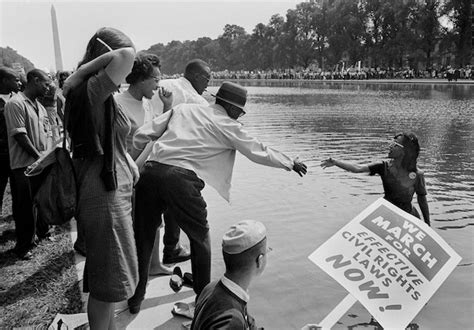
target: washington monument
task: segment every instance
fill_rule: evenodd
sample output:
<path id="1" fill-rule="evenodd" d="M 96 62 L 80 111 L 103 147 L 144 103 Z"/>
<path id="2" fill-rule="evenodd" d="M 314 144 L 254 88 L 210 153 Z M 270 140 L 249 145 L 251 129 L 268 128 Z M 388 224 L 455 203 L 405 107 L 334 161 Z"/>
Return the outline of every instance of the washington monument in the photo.
<path id="1" fill-rule="evenodd" d="M 53 37 L 54 45 L 55 57 L 56 71 L 61 71 L 63 70 L 63 66 L 61 50 L 59 37 L 58 28 L 55 9 L 53 4 L 51 7 L 51 17 L 52 21 Z"/>

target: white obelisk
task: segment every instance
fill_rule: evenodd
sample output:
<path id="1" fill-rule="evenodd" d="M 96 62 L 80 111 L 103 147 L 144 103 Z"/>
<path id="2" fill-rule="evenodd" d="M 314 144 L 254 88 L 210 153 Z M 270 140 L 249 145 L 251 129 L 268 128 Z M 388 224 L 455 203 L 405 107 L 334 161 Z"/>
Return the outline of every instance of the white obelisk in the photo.
<path id="1" fill-rule="evenodd" d="M 63 70 L 63 66 L 61 50 L 59 37 L 58 28 L 55 9 L 53 4 L 51 7 L 51 15 L 52 23 L 53 37 L 55 56 L 56 71 L 61 71 Z"/>

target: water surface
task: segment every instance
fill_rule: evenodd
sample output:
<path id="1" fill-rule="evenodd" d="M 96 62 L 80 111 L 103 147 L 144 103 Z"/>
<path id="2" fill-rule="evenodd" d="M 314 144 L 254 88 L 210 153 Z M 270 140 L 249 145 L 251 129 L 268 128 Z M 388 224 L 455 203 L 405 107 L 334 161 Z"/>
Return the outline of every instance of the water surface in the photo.
<path id="1" fill-rule="evenodd" d="M 224 269 L 220 250 L 220 238 L 227 227 L 238 220 L 250 218 L 264 221 L 269 231 L 269 243 L 274 250 L 268 257 L 267 270 L 250 286 L 251 301 L 249 307 L 261 325 L 268 329 L 300 329 L 304 324 L 320 322 L 347 294 L 343 288 L 308 260 L 307 256 L 357 214 L 383 194 L 380 178 L 361 174 L 352 174 L 336 168 L 320 169 L 320 160 L 331 157 L 364 164 L 386 159 L 389 142 L 396 133 L 404 131 L 413 132 L 418 136 L 421 148 L 418 164 L 425 174 L 432 226 L 464 259 L 413 321 L 421 329 L 467 329 L 472 327 L 474 304 L 473 240 L 474 218 L 474 137 L 474 85 L 406 84 L 371 84 L 296 82 L 246 82 L 249 93 L 247 113 L 241 120 L 249 132 L 268 145 L 305 161 L 309 168 L 308 176 L 300 178 L 296 173 L 260 166 L 238 155 L 234 173 L 231 205 L 227 205 L 213 190 L 206 188 L 204 194 L 207 201 L 213 243 L 213 278 L 219 277 Z M 370 314 L 359 304 L 355 304 L 338 323 L 338 328 L 357 328 L 370 321 Z M 215 93 L 218 87 L 209 87 L 210 92 Z"/>

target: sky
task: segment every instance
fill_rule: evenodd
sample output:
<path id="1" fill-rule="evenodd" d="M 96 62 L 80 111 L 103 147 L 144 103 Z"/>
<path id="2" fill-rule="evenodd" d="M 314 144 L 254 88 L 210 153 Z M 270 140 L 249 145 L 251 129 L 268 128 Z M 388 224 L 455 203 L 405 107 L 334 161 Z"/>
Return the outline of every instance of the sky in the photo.
<path id="1" fill-rule="evenodd" d="M 54 5 L 57 18 L 64 69 L 73 70 L 83 55 L 88 41 L 98 28 L 108 26 L 120 29 L 130 37 L 138 50 L 148 49 L 152 45 L 159 43 L 166 44 L 173 40 L 195 40 L 201 37 L 216 38 L 223 33 L 223 29 L 226 24 L 235 24 L 245 28 L 246 32 L 250 34 L 258 23 L 268 24 L 271 16 L 275 14 L 285 16 L 288 9 L 294 9 L 302 0 L 260 0 L 254 1 L 216 0 L 204 1 L 200 0 L 174 1 L 157 0 L 139 1 L 125 1 L 55 0 L 51 1 L 39 0 L 0 0 L 0 46 L 13 48 L 20 54 L 30 60 L 38 68 L 49 71 L 55 71 L 55 64 L 51 17 L 51 6 Z"/>

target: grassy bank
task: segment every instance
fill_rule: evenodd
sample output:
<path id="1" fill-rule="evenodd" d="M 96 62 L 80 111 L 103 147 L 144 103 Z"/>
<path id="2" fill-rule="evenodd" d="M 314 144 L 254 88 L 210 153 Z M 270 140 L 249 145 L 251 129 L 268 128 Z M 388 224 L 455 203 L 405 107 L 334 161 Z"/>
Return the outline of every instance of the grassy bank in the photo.
<path id="1" fill-rule="evenodd" d="M 0 329 L 30 326 L 36 329 L 46 328 L 52 321 L 57 313 L 71 314 L 81 312 L 82 306 L 80 290 L 76 273 L 73 250 L 69 233 L 69 224 L 54 229 L 53 241 L 47 240 L 41 241 L 37 247 L 33 249 L 33 259 L 26 261 L 18 260 L 11 250 L 15 246 L 14 223 L 11 213 L 11 200 L 8 194 L 4 200 L 3 215 L 0 220 Z"/>

